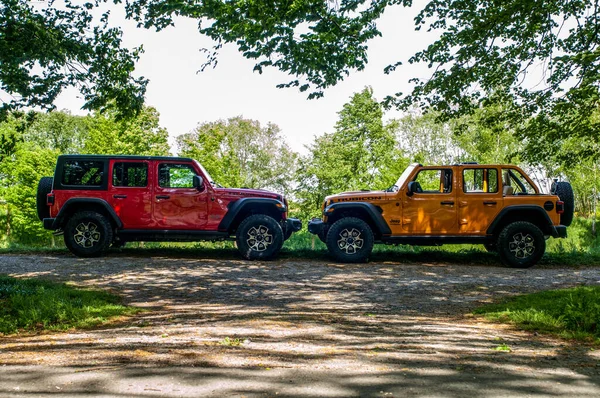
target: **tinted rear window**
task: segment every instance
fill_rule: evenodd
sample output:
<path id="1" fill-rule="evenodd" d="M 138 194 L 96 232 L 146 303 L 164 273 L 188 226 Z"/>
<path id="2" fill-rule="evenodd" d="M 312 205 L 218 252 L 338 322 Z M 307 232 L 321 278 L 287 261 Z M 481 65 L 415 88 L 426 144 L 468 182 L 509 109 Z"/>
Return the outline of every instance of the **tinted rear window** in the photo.
<path id="1" fill-rule="evenodd" d="M 124 163 L 115 163 L 113 169 L 113 186 L 126 187 L 146 187 L 147 183 L 148 167 L 146 163 L 122 162 Z"/>
<path id="2" fill-rule="evenodd" d="M 100 161 L 69 160 L 64 162 L 63 168 L 62 185 L 83 186 L 102 186 L 104 167 L 104 162 Z"/>

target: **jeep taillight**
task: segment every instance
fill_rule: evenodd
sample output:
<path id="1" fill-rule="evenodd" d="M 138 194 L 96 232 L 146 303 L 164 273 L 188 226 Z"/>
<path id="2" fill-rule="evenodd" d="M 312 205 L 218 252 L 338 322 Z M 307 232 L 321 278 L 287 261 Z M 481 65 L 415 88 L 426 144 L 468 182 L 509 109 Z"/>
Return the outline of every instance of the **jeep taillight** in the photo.
<path id="1" fill-rule="evenodd" d="M 49 193 L 48 195 L 47 193 L 47 205 L 53 205 L 55 201 L 55 198 L 53 193 Z"/>
<path id="2" fill-rule="evenodd" d="M 556 204 L 556 212 L 559 214 L 563 214 L 565 210 L 564 207 L 564 202 L 562 201 L 557 201 Z"/>

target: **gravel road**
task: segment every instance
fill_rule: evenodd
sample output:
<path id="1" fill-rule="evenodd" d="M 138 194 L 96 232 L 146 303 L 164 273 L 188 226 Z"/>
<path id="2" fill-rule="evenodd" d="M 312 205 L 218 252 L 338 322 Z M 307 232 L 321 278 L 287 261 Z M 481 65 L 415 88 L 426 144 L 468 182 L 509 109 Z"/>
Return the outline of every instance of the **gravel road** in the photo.
<path id="1" fill-rule="evenodd" d="M 270 397 L 280 396 L 327 397 L 375 396 L 380 397 L 429 396 L 463 397 L 468 394 L 491 396 L 600 396 L 600 352 L 595 347 L 572 343 L 492 324 L 470 315 L 476 306 L 518 293 L 585 284 L 600 284 L 600 268 L 538 267 L 520 270 L 491 266 L 436 263 L 401 264 L 393 260 L 359 265 L 343 265 L 320 260 L 285 259 L 273 262 L 248 262 L 233 258 L 195 258 L 194 252 L 167 257 L 129 251 L 98 259 L 79 259 L 66 254 L 16 255 L 0 256 L 0 273 L 21 277 L 38 277 L 109 290 L 123 297 L 126 304 L 147 308 L 147 312 L 97 330 L 0 338 L 0 397 L 60 396 L 175 397 L 201 396 Z M 496 351 L 498 345 L 510 346 L 510 352 Z M 240 345 L 224 345 L 226 336 Z"/>

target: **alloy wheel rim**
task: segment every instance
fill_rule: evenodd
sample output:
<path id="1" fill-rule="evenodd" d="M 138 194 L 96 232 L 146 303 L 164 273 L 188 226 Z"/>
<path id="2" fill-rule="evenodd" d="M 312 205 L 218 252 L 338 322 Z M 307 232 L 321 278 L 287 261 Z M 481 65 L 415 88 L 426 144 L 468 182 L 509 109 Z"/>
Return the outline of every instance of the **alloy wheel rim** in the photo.
<path id="1" fill-rule="evenodd" d="M 530 234 L 520 232 L 512 236 L 512 240 L 509 244 L 509 251 L 513 254 L 515 258 L 520 259 L 524 259 L 530 257 L 535 251 L 535 241 L 532 235 Z"/>
<path id="2" fill-rule="evenodd" d="M 343 251 L 347 254 L 355 254 L 362 248 L 364 244 L 364 240 L 362 239 L 360 231 L 355 228 L 350 229 L 345 229 L 340 232 L 339 237 L 338 244 L 338 248 Z"/>
<path id="3" fill-rule="evenodd" d="M 76 226 L 74 235 L 73 237 L 76 244 L 84 248 L 90 248 L 97 244 L 100 241 L 101 235 L 97 225 L 93 222 L 82 222 Z"/>
<path id="4" fill-rule="evenodd" d="M 273 236 L 270 232 L 268 227 L 262 225 L 257 226 L 259 227 L 252 227 L 248 232 L 248 237 L 246 241 L 250 249 L 250 250 L 260 252 L 264 251 L 274 242 Z"/>

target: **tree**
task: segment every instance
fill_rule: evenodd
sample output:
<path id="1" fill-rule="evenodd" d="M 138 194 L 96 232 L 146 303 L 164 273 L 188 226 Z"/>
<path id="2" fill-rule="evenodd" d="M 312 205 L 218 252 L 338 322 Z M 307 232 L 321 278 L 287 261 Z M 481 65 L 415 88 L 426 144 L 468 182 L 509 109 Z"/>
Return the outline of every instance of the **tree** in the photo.
<path id="1" fill-rule="evenodd" d="M 36 5 L 30 0 L 3 0 L 0 4 L 0 120 L 6 117 L 8 111 L 24 107 L 39 107 L 45 109 L 54 109 L 54 101 L 66 86 L 76 86 L 85 98 L 84 108 L 102 110 L 114 103 L 124 117 L 138 113 L 143 103 L 147 79 L 133 77 L 134 66 L 139 57 L 140 49 L 129 50 L 121 47 L 121 29 L 108 26 L 109 11 L 105 11 L 99 18 L 95 18 L 95 9 L 104 0 L 82 4 L 69 0 L 61 1 L 49 0 L 47 5 Z"/>
<path id="2" fill-rule="evenodd" d="M 25 141 L 36 143 L 39 147 L 57 150 L 60 154 L 75 153 L 79 153 L 83 150 L 84 141 L 88 134 L 88 117 L 71 115 L 69 111 L 64 110 L 62 111 L 55 111 L 47 113 L 37 112 L 32 115 L 33 120 L 30 125 L 23 133 L 23 137 Z"/>
<path id="3" fill-rule="evenodd" d="M 4 158 L 0 165 L 0 195 L 6 206 L 6 215 L 3 220 L 4 233 L 10 234 L 10 240 L 26 243 L 32 243 L 49 242 L 51 235 L 50 231 L 44 230 L 37 217 L 36 202 L 36 191 L 38 182 L 42 176 L 52 176 L 59 151 L 42 148 L 30 142 L 22 142 L 17 147 L 12 156 Z"/>
<path id="4" fill-rule="evenodd" d="M 297 156 L 284 141 L 278 126 L 270 123 L 265 127 L 261 127 L 260 122 L 239 117 L 200 124 L 193 132 L 178 136 L 177 143 L 181 156 L 187 156 L 197 159 L 211 175 L 217 184 L 233 187 L 264 188 L 286 193 L 291 191 Z"/>
<path id="5" fill-rule="evenodd" d="M 372 89 L 366 88 L 362 92 L 354 94 L 341 110 L 333 133 L 329 133 L 317 138 L 309 148 L 310 154 L 302 159 L 299 169 L 299 184 L 296 194 L 302 203 L 303 212 L 312 215 L 321 204 L 325 196 L 342 191 L 366 189 L 384 189 L 392 186 L 407 164 L 398 151 L 391 126 L 383 124 L 383 108 L 373 97 Z"/>
<path id="6" fill-rule="evenodd" d="M 153 107 L 143 107 L 140 113 L 133 118 L 119 119 L 117 110 L 100 113 L 87 117 L 87 133 L 82 149 L 83 153 L 98 154 L 152 155 L 161 156 L 169 155 L 168 131 L 159 125 L 159 112 Z"/>

